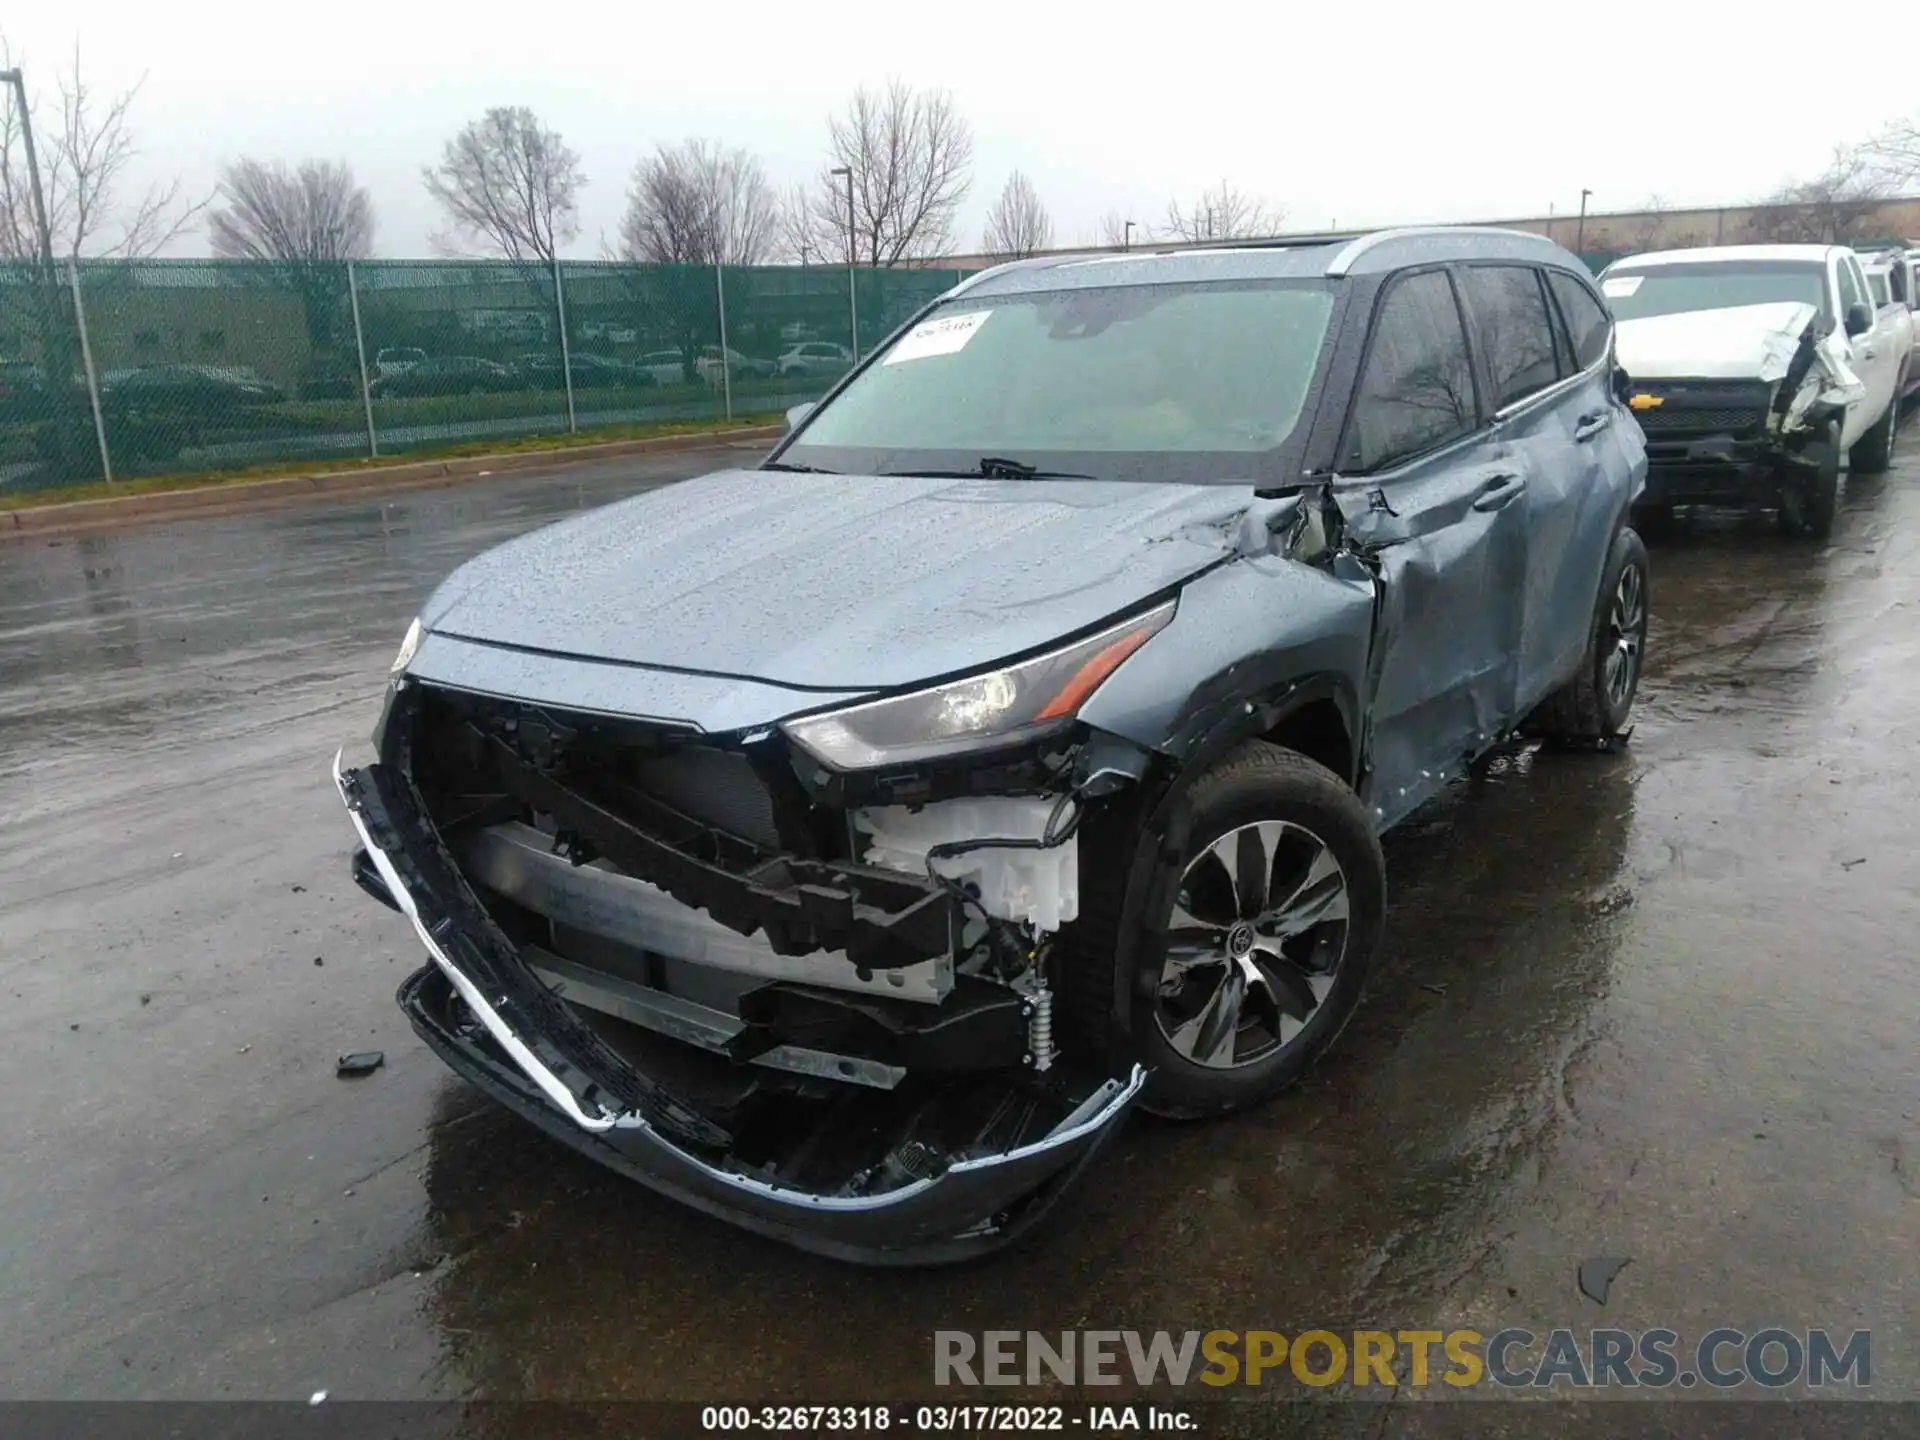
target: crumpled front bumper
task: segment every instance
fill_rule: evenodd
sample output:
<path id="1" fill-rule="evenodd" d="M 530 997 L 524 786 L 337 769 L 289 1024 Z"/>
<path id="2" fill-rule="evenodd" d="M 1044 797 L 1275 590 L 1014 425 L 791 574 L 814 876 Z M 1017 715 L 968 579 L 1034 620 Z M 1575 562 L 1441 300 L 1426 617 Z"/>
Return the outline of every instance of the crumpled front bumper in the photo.
<path id="1" fill-rule="evenodd" d="M 1785 488 L 1810 483 L 1819 472 L 1818 431 L 1802 430 L 1785 437 L 1763 432 L 1701 436 L 1679 441 L 1648 441 L 1649 470 L 1642 505 L 1718 504 L 1733 505 L 1774 505 Z"/>
<path id="2" fill-rule="evenodd" d="M 1642 503 L 1653 505 L 1694 504 L 1770 504 L 1777 495 L 1785 471 L 1784 446 L 1767 436 L 1721 434 L 1677 442 L 1648 442 L 1648 471 Z"/>
<path id="3" fill-rule="evenodd" d="M 458 1073 L 550 1134 L 627 1176 L 703 1211 L 806 1250 L 866 1264 L 923 1265 L 960 1261 L 1008 1244 L 1036 1225 L 1115 1131 L 1145 1084 L 1144 1069 L 1105 1083 L 1048 1134 L 1006 1152 L 956 1160 L 941 1173 L 873 1195 L 823 1195 L 786 1188 L 755 1175 L 728 1169 L 697 1153 L 704 1122 L 663 1087 L 643 1077 L 596 1073 L 595 1054 L 581 1050 L 565 1024 L 548 1027 L 560 1004 L 526 971 L 468 889 L 421 815 L 410 784 L 379 764 L 349 772 L 336 756 L 334 777 L 367 857 L 355 863 L 365 889 L 373 878 L 413 925 L 434 962 L 405 981 L 397 998 L 417 1032 Z"/>

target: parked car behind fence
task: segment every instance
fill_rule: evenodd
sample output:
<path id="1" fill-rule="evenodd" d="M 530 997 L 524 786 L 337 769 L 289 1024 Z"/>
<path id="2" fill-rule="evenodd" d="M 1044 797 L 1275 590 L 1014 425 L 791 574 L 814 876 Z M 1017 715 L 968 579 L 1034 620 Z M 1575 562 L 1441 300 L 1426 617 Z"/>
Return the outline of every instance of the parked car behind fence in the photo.
<path id="1" fill-rule="evenodd" d="M 512 370 L 536 389 L 553 390 L 565 388 L 569 371 L 574 390 L 654 388 L 656 382 L 652 372 L 643 366 L 589 354 L 572 354 L 564 366 L 561 355 L 541 352 L 515 357 Z"/>
<path id="2" fill-rule="evenodd" d="M 851 350 L 846 346 L 831 342 L 807 341 L 793 346 L 781 354 L 776 363 L 777 373 L 783 377 L 831 377 L 840 375 L 852 367 L 854 360 Z"/>
<path id="3" fill-rule="evenodd" d="M 427 357 L 374 381 L 370 389 L 375 397 L 470 395 L 506 392 L 528 388 L 528 381 L 504 365 L 478 357 L 466 356 Z"/>

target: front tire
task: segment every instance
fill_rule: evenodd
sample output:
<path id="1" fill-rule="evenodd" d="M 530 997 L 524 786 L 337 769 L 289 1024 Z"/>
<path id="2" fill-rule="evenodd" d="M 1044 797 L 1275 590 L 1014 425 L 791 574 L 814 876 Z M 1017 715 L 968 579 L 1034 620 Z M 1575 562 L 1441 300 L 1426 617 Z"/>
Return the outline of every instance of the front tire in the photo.
<path id="1" fill-rule="evenodd" d="M 1891 465 L 1896 442 L 1900 405 L 1898 385 L 1894 397 L 1880 421 L 1861 437 L 1849 453 L 1849 465 L 1854 472 L 1862 474 L 1876 474 L 1885 472 Z"/>
<path id="2" fill-rule="evenodd" d="M 1830 537 L 1837 511 L 1840 480 L 1840 429 L 1838 421 L 1829 421 L 1824 438 L 1816 444 L 1818 466 L 1815 470 L 1787 477 L 1781 495 L 1778 516 L 1781 531 L 1793 538 L 1824 540 Z M 1851 453 L 1858 455 L 1864 440 Z"/>
<path id="3" fill-rule="evenodd" d="M 1649 612 L 1648 559 L 1644 543 L 1632 528 L 1623 526 L 1616 534 L 1608 556 L 1590 630 L 1589 644 L 1578 672 L 1567 684 L 1543 701 L 1522 727 L 1526 733 L 1563 741 L 1596 742 L 1608 740 L 1624 729 L 1635 697 L 1643 663 Z"/>
<path id="4" fill-rule="evenodd" d="M 1152 1073 L 1142 1103 L 1151 1113 L 1189 1119 L 1236 1110 L 1264 1101 L 1294 1081 L 1329 1048 L 1356 1008 L 1383 931 L 1385 864 L 1367 813 L 1356 795 L 1333 772 L 1295 752 L 1254 740 L 1231 753 L 1192 786 L 1190 839 L 1167 915 L 1148 916 L 1146 970 L 1134 992 L 1132 1045 Z"/>

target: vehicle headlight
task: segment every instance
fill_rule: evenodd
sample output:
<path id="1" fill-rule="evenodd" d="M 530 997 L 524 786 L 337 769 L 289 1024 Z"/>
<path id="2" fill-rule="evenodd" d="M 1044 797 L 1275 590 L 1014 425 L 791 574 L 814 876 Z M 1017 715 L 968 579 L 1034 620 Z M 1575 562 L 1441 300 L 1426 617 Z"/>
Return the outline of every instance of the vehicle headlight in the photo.
<path id="1" fill-rule="evenodd" d="M 398 651 L 390 667 L 390 673 L 397 674 L 404 671 L 415 655 L 423 634 L 420 620 L 416 617 L 411 622 L 404 636 Z"/>
<path id="2" fill-rule="evenodd" d="M 841 770 L 866 769 L 1025 740 L 1070 723 L 1091 694 L 1120 664 L 1172 619 L 1176 602 L 1169 602 L 1054 651 L 1005 667 L 908 694 L 785 722 L 781 730 L 812 755 Z"/>

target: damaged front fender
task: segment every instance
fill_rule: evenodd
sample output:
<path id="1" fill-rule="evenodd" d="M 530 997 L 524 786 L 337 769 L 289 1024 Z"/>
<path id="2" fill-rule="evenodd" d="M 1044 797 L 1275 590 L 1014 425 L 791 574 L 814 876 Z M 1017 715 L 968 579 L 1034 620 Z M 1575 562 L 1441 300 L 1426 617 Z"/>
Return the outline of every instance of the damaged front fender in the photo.
<path id="1" fill-rule="evenodd" d="M 1253 716 L 1267 700 L 1321 681 L 1339 706 L 1351 737 L 1356 734 L 1373 624 L 1375 584 L 1360 568 L 1338 563 L 1324 568 L 1272 553 L 1245 554 L 1189 583 L 1170 625 L 1100 687 L 1079 714 L 1084 723 L 1186 764 L 1233 715 Z"/>
<path id="2" fill-rule="evenodd" d="M 1843 332 L 1810 316 L 1803 326 L 1781 375 L 1769 419 L 1769 432 L 1784 438 L 1824 424 L 1825 417 L 1865 398 L 1866 386 L 1851 366 Z M 1774 379 L 1772 374 L 1763 374 L 1763 379 Z"/>

